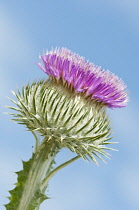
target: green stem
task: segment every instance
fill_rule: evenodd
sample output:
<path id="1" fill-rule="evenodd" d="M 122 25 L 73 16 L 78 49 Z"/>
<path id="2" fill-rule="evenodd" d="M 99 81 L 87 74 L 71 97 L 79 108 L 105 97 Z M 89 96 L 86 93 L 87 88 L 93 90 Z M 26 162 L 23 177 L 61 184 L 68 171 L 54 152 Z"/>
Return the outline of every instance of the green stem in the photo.
<path id="1" fill-rule="evenodd" d="M 36 153 L 39 147 L 40 142 L 38 137 L 37 136 L 34 131 L 31 131 L 35 139 L 35 144 L 34 153 Z"/>
<path id="2" fill-rule="evenodd" d="M 36 151 L 37 152 L 33 153 L 32 157 L 29 161 L 25 162 L 23 160 L 23 170 L 19 172 L 15 173 L 18 175 L 18 181 L 16 185 L 15 189 L 14 189 L 10 191 L 11 197 L 8 199 L 10 199 L 10 203 L 5 205 L 6 209 L 9 210 L 39 210 L 40 205 L 44 200 L 49 198 L 45 195 L 45 191 L 48 185 L 49 180 L 61 169 L 65 167 L 76 160 L 80 158 L 80 156 L 77 156 L 60 165 L 54 169 L 52 169 L 52 165 L 55 164 L 54 159 L 56 155 L 59 151 L 60 149 L 58 145 L 54 142 L 51 140 L 45 138 L 39 146 L 39 141 L 37 137 L 36 138 L 38 145 L 36 145 Z"/>
<path id="3" fill-rule="evenodd" d="M 43 144 L 38 152 L 34 154 L 31 167 L 30 168 L 26 182 L 24 183 L 24 187 L 20 201 L 18 207 L 17 206 L 16 210 L 30 210 L 35 209 L 35 210 L 39 209 L 39 207 L 41 203 L 44 199 L 46 199 L 41 189 L 41 185 L 42 181 L 50 171 L 53 163 L 54 163 L 54 159 L 58 151 L 53 145 L 47 142 L 46 144 Z"/>
<path id="4" fill-rule="evenodd" d="M 41 187 L 43 188 L 47 185 L 49 181 L 57 172 L 71 163 L 80 158 L 80 156 L 77 156 L 64 163 L 60 165 L 50 172 L 47 177 L 43 180 Z"/>

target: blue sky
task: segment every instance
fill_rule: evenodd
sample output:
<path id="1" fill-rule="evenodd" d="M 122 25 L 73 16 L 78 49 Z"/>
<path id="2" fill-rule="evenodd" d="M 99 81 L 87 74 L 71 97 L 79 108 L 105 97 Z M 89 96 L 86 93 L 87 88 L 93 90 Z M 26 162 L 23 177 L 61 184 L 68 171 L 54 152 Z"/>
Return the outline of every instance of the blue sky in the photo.
<path id="1" fill-rule="evenodd" d="M 123 79 L 127 86 L 130 93 L 130 101 L 127 107 L 123 109 L 108 110 L 110 117 L 113 130 L 114 140 L 120 143 L 113 146 L 119 152 L 111 152 L 111 160 L 107 160 L 108 164 L 101 163 L 99 168 L 93 163 L 87 163 L 82 160 L 79 160 L 61 171 L 50 182 L 48 195 L 52 198 L 42 204 L 41 210 L 49 209 L 62 210 L 85 210 L 115 210 L 119 209 L 126 210 L 139 210 L 139 166 L 138 162 L 139 158 L 139 139 L 138 135 L 139 125 L 139 112 L 138 108 L 139 104 L 139 58 L 139 12 L 139 0 L 84 0 L 72 0 L 68 1 L 60 0 L 44 0 L 16 1 L 5 0 L 0 2 L 0 94 L 1 143 L 0 152 L 0 209 L 4 210 L 3 204 L 8 202 L 7 196 L 9 195 L 7 191 L 13 188 L 13 185 L 16 181 L 16 176 L 13 172 L 22 169 L 21 159 L 27 160 L 31 157 L 32 149 L 34 142 L 33 138 L 29 132 L 25 132 L 25 128 L 10 121 L 10 116 L 2 114 L 8 110 L 3 106 L 11 104 L 6 96 L 13 97 L 10 90 L 16 90 L 16 86 L 20 87 L 36 79 L 46 78 L 45 74 L 39 70 L 35 63 L 39 61 L 38 55 L 43 53 L 43 51 L 52 47 L 66 47 L 76 52 L 98 65 L 113 72 Z M 56 158 L 58 162 L 62 161 L 71 157 L 71 153 L 67 150 L 63 150 L 61 154 Z"/>

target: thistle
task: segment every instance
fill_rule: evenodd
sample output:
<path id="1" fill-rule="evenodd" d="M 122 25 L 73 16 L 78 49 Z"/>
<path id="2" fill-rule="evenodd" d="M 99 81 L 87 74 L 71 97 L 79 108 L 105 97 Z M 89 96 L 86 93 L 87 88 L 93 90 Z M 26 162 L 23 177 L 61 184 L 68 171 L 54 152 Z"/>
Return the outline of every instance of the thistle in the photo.
<path id="1" fill-rule="evenodd" d="M 38 65 L 49 77 L 44 80 L 38 81 L 23 87 L 21 91 L 13 92 L 17 100 L 18 101 L 10 100 L 17 106 L 9 108 L 14 110 L 13 116 L 13 120 L 20 124 L 24 124 L 27 128 L 35 136 L 35 149 L 30 160 L 27 162 L 23 162 L 23 171 L 17 172 L 18 180 L 16 187 L 11 192 L 10 203 L 5 205 L 7 210 L 38 210 L 41 203 L 48 198 L 45 194 L 49 180 L 61 169 L 78 159 L 82 158 L 85 160 L 92 160 L 98 165 L 98 158 L 105 162 L 104 157 L 108 157 L 107 150 L 112 149 L 106 146 L 112 143 L 108 141 L 111 139 L 111 132 L 109 120 L 106 113 L 106 107 L 110 107 L 113 108 L 126 106 L 128 98 L 125 85 L 118 77 L 108 71 L 105 71 L 91 63 L 88 62 L 78 55 L 64 48 L 51 50 L 41 57 L 41 61 Z M 57 167 L 54 166 L 56 154 L 60 152 L 62 148 L 69 148 L 75 155 L 75 157 L 63 163 Z"/>

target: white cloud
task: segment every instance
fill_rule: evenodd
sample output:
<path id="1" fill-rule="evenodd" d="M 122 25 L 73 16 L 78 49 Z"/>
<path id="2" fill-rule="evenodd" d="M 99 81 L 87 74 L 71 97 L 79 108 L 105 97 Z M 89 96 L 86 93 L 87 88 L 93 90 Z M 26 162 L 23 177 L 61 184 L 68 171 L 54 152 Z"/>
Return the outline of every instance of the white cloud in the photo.
<path id="1" fill-rule="evenodd" d="M 6 99 L 5 96 L 10 95 L 10 92 L 13 87 L 15 88 L 17 84 L 18 77 L 24 74 L 26 77 L 26 72 L 28 72 L 27 64 L 30 62 L 30 55 L 33 55 L 33 48 L 31 44 L 26 35 L 27 32 L 26 32 L 24 27 L 19 25 L 17 22 L 17 20 L 13 18 L 12 14 L 6 8 L 2 7 L 0 9 L 0 81 L 1 79 L 0 86 L 0 100 L 2 100 L 0 104 L 3 104 Z M 23 76 L 22 79 L 23 81 Z"/>
<path id="2" fill-rule="evenodd" d="M 21 62 L 21 58 L 23 59 L 22 55 L 26 54 L 25 53 L 25 51 L 28 55 L 30 51 L 30 43 L 28 43 L 28 41 L 25 35 L 25 31 L 23 31 L 23 27 L 19 26 L 17 23 L 17 22 L 12 16 L 9 11 L 8 11 L 4 8 L 1 7 L 0 12 L 0 23 L 1 29 L 0 38 L 1 48 L 0 46 L 0 51 L 1 63 L 3 60 L 3 65 L 10 61 L 14 62 L 12 63 L 17 63 L 19 59 Z"/>

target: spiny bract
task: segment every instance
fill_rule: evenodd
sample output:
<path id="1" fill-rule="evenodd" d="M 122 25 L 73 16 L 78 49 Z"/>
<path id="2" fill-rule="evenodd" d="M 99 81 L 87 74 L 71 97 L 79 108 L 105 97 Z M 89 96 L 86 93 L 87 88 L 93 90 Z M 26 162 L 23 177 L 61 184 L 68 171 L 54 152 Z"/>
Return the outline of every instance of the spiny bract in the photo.
<path id="1" fill-rule="evenodd" d="M 36 131 L 42 135 L 47 137 L 48 141 L 56 141 L 60 148 L 65 147 L 76 153 L 85 159 L 92 158 L 97 164 L 96 156 L 102 159 L 101 155 L 107 156 L 107 152 L 103 149 L 109 149 L 104 146 L 108 143 L 110 132 L 109 122 L 105 112 L 105 108 L 99 104 L 95 102 L 85 99 L 79 94 L 75 95 L 73 90 L 68 90 L 62 85 L 58 81 L 58 83 L 51 78 L 47 79 L 49 80 L 44 81 L 34 82 L 30 85 L 23 87 L 22 92 L 14 93 L 19 102 L 13 101 L 17 107 L 10 107 L 18 112 L 11 114 L 14 116 L 14 120 L 21 124 L 25 124 L 28 129 L 32 131 Z"/>

